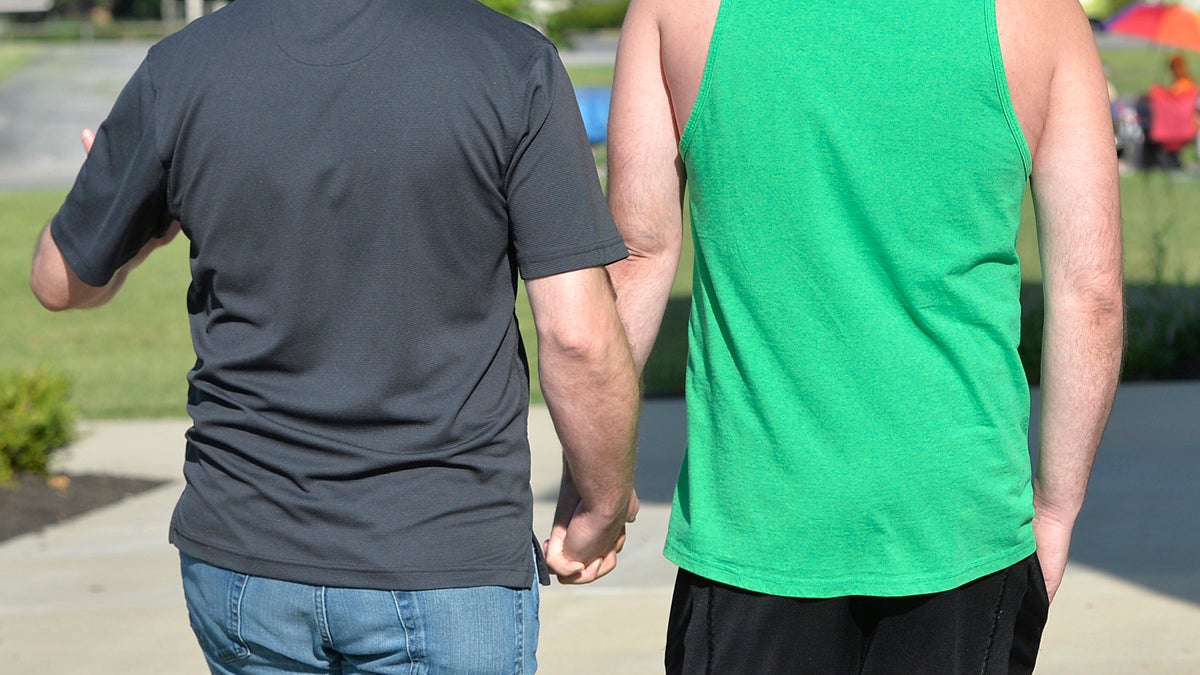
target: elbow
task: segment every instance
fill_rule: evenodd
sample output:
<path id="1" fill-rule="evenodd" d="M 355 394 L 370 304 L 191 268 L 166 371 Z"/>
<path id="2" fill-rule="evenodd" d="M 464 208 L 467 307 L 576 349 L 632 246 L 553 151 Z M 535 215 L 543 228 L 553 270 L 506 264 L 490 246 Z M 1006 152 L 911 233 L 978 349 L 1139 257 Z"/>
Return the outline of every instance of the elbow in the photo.
<path id="1" fill-rule="evenodd" d="M 49 224 L 47 225 L 39 238 L 30 269 L 29 285 L 32 292 L 42 306 L 51 311 L 58 312 L 73 308 L 79 304 L 76 300 L 76 294 L 72 292 L 73 281 L 76 277 L 59 250 L 52 237 Z"/>
<path id="2" fill-rule="evenodd" d="M 676 254 L 681 250 L 682 240 L 682 227 L 659 227 L 642 231 L 623 232 L 623 239 L 632 259 L 656 259 Z"/>
<path id="3" fill-rule="evenodd" d="M 30 279 L 30 287 L 35 297 L 44 308 L 53 312 L 60 312 L 74 307 L 69 294 L 57 285 L 49 283 L 35 273 Z"/>
<path id="4" fill-rule="evenodd" d="M 568 375 L 573 379 L 577 378 L 598 383 L 626 370 L 633 373 L 633 362 L 625 332 L 614 313 L 599 320 L 591 320 L 587 317 L 553 326 L 548 326 L 538 332 L 538 355 L 544 388 L 548 379 Z"/>
<path id="5" fill-rule="evenodd" d="M 35 296 L 44 308 L 52 312 L 62 312 L 76 307 L 71 303 L 67 299 L 59 297 L 35 293 Z"/>
<path id="6" fill-rule="evenodd" d="M 1052 280 L 1047 278 L 1046 289 L 1047 309 L 1060 308 L 1097 316 L 1123 316 L 1124 308 L 1124 292 L 1122 275 L 1118 266 L 1115 270 L 1097 271 L 1087 274 L 1079 274 Z"/>
<path id="7" fill-rule="evenodd" d="M 651 258 L 667 255 L 680 250 L 683 230 L 682 216 L 677 207 L 657 206 L 645 198 L 630 196 L 621 197 L 618 186 L 613 184 L 610 205 L 614 219 L 632 259 Z"/>
<path id="8" fill-rule="evenodd" d="M 579 364 L 601 363 L 608 355 L 614 342 L 623 336 L 608 335 L 603 331 L 589 329 L 584 323 L 571 326 L 566 326 L 539 336 L 539 348 L 556 360 Z"/>
<path id="9" fill-rule="evenodd" d="M 1121 279 L 1118 275 L 1116 278 L 1099 279 L 1082 286 L 1077 292 L 1076 301 L 1083 310 L 1097 317 L 1110 317 L 1123 321 L 1124 313 L 1124 291 Z"/>
<path id="10" fill-rule="evenodd" d="M 1119 276 L 1115 280 L 1108 278 L 1097 278 L 1074 284 L 1068 288 L 1046 289 L 1046 330 L 1054 332 L 1065 331 L 1073 335 L 1072 340 L 1087 339 L 1106 346 L 1105 351 L 1120 351 L 1124 342 L 1125 324 L 1125 308 L 1123 288 Z"/>

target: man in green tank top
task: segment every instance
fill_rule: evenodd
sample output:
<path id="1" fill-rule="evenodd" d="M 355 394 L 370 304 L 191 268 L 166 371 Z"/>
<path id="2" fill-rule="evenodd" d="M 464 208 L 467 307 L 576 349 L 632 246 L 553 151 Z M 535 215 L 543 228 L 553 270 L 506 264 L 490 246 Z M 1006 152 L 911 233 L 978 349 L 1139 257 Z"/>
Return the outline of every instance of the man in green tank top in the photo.
<path id="1" fill-rule="evenodd" d="M 632 257 L 610 267 L 636 363 L 642 367 L 653 344 L 678 264 L 685 193 L 695 249 L 687 386 L 688 450 L 677 485 L 665 553 L 680 568 L 668 631 L 667 666 L 669 672 L 1020 672 L 1032 669 L 1050 600 L 1062 579 L 1072 529 L 1115 390 L 1123 345 L 1118 182 L 1105 81 L 1089 27 L 1077 0 L 827 0 L 816 4 L 764 0 L 633 0 L 621 35 L 609 131 L 610 203 Z M 1014 249 L 1026 185 L 1036 204 L 1046 303 L 1038 468 L 1032 473 L 1028 446 L 1029 390 L 1019 358 L 1021 266 Z"/>

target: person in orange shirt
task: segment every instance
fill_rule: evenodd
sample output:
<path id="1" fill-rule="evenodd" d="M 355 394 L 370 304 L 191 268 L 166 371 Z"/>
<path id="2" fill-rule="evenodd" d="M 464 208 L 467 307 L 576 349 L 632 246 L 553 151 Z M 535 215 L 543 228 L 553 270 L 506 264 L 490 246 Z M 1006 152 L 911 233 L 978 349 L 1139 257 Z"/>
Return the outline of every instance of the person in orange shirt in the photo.
<path id="1" fill-rule="evenodd" d="M 1190 74 L 1187 60 L 1181 55 L 1174 55 L 1168 64 L 1175 79 L 1169 90 L 1174 95 L 1180 97 L 1190 97 L 1193 102 L 1193 128 L 1200 129 L 1200 98 L 1197 94 L 1198 87 Z M 1197 155 L 1200 156 L 1200 136 L 1196 136 Z"/>
<path id="2" fill-rule="evenodd" d="M 1180 97 L 1195 93 L 1197 89 L 1196 85 L 1190 74 L 1188 64 L 1185 58 L 1181 55 L 1174 55 L 1169 62 L 1169 67 L 1175 80 L 1168 89 L 1171 94 Z"/>
<path id="3" fill-rule="evenodd" d="M 1198 121 L 1196 117 L 1197 87 L 1190 75 L 1188 64 L 1182 55 L 1174 55 L 1168 63 L 1174 81 L 1169 86 L 1151 85 L 1148 92 L 1149 116 L 1147 154 L 1153 160 L 1150 165 L 1166 169 L 1181 169 L 1179 151 L 1196 140 Z"/>

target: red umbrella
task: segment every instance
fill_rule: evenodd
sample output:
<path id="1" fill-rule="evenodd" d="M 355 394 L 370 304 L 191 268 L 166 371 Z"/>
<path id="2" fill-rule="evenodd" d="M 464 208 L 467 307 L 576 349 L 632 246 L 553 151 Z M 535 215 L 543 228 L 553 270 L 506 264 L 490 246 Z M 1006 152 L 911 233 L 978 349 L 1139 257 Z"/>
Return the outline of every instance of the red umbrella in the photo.
<path id="1" fill-rule="evenodd" d="M 1142 2 L 1135 2 L 1122 10 L 1105 24 L 1105 29 L 1110 32 L 1141 37 L 1162 45 L 1196 51 L 1200 51 L 1200 16 L 1183 5 L 1175 4 L 1150 4 Z"/>

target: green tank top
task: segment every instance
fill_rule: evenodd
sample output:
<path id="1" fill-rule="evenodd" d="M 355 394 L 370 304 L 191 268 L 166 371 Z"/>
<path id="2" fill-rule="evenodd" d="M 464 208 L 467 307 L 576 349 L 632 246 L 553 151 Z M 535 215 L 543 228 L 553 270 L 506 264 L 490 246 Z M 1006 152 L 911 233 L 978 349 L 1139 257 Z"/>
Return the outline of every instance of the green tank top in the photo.
<path id="1" fill-rule="evenodd" d="M 913 595 L 947 590 L 1014 563 L 1034 552 L 1028 443 L 1029 391 L 1018 356 L 1020 269 L 1015 244 L 1031 159 L 1008 95 L 992 0 L 923 0 L 919 2 L 723 0 L 698 97 L 680 144 L 688 178 L 695 256 L 688 370 L 688 448 L 674 500 L 665 555 L 679 566 L 711 579 L 758 592 L 801 597 Z"/>

